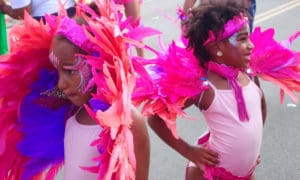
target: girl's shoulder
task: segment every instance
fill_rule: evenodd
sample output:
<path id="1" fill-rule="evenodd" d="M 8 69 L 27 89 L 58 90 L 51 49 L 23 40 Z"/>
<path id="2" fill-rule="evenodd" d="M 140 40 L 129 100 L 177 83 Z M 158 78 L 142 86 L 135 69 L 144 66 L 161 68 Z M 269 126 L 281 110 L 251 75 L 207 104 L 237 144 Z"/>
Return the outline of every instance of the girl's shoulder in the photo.
<path id="1" fill-rule="evenodd" d="M 245 72 L 240 72 L 238 76 L 238 80 L 239 84 L 243 87 L 248 85 L 251 81 L 251 79 L 248 74 L 244 73 Z"/>
<path id="2" fill-rule="evenodd" d="M 207 90 L 202 93 L 202 97 L 199 100 L 198 106 L 200 109 L 201 110 L 207 110 L 209 108 L 212 103 L 214 99 L 215 95 L 214 89 L 210 86 L 208 90 Z"/>
<path id="3" fill-rule="evenodd" d="M 211 88 L 216 89 L 230 89 L 230 87 L 228 83 L 228 80 L 225 78 L 218 75 L 217 74 L 210 71 L 207 74 L 207 79 Z"/>

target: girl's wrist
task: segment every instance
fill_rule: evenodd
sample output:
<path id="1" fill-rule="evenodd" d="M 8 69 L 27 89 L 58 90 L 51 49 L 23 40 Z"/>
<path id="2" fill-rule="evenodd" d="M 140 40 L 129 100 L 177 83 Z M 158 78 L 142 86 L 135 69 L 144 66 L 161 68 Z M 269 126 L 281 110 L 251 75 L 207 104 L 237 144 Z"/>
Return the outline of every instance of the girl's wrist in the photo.
<path id="1" fill-rule="evenodd" d="M 3 8 L 4 4 L 0 3 L 0 13 L 1 11 L 4 15 L 5 14 L 3 10 Z"/>
<path id="2" fill-rule="evenodd" d="M 193 147 L 194 149 L 193 145 L 187 144 L 186 145 L 184 152 L 182 154 L 184 157 L 190 161 L 191 161 L 191 160 L 193 157 Z"/>
<path id="3" fill-rule="evenodd" d="M 8 14 L 9 6 L 4 3 L 0 5 L 0 11 L 4 14 Z"/>

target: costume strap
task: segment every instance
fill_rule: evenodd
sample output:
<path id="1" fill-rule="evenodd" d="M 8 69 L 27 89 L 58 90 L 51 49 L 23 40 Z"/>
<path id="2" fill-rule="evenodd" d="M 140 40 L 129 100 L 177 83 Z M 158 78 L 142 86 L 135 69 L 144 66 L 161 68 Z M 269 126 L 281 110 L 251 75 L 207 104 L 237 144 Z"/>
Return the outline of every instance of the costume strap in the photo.
<path id="1" fill-rule="evenodd" d="M 239 71 L 238 69 L 231 67 L 227 66 L 224 64 L 220 64 L 210 61 L 208 64 L 208 70 L 209 70 L 216 73 L 221 76 L 227 78 L 230 84 L 230 85 L 233 89 L 237 104 L 238 114 L 239 112 L 239 117 L 241 121 L 249 120 L 248 114 L 246 108 L 244 98 L 242 92 L 242 90 L 236 79 L 238 79 L 237 78 Z"/>

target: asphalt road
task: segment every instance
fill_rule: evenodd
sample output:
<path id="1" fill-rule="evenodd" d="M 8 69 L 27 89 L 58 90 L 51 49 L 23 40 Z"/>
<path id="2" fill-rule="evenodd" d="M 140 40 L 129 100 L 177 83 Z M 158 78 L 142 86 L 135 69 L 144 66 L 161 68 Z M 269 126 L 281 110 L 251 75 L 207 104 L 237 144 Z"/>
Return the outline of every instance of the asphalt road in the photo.
<path id="1" fill-rule="evenodd" d="M 287 96 L 283 104 L 279 104 L 279 89 L 275 86 L 268 82 L 262 82 L 262 86 L 267 100 L 268 111 L 268 115 L 264 130 L 263 142 L 261 151 L 262 161 L 255 172 L 257 180 L 300 180 L 300 135 L 299 131 L 300 127 L 300 114 L 299 105 L 295 104 Z M 257 11 L 255 25 L 260 26 L 264 29 L 274 27 L 276 31 L 276 40 L 282 40 L 287 39 L 288 35 L 300 29 L 300 0 L 269 0 L 257 1 Z M 184 178 L 186 160 L 160 140 L 149 127 L 151 138 L 151 153 L 150 180 L 183 180 Z M 144 25 L 154 27 L 163 32 L 162 40 L 167 45 L 171 40 L 177 38 L 180 32 L 179 26 L 176 23 L 176 15 L 175 10 L 177 6 L 183 4 L 183 0 L 144 0 L 142 11 L 142 19 Z M 178 119 L 178 130 L 180 135 L 189 142 L 193 143 L 198 136 L 207 128 L 201 115 L 196 108 L 192 107 L 186 111 L 193 117 L 196 117 L 197 121 L 193 121 L 182 119 Z M 152 38 L 145 41 L 153 46 L 157 48 L 157 38 Z M 293 48 L 300 50 L 300 40 L 297 40 Z M 146 55 L 151 57 L 151 54 Z"/>

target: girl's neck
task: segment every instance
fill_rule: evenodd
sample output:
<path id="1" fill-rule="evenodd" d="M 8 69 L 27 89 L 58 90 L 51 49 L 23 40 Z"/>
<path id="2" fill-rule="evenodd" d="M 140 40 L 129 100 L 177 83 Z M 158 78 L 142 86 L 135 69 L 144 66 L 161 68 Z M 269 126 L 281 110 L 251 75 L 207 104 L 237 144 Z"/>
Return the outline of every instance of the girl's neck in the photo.
<path id="1" fill-rule="evenodd" d="M 227 78 L 224 77 L 219 75 L 216 73 L 208 70 L 207 73 L 207 79 L 218 89 L 231 89 L 230 84 L 229 86 L 228 82 Z"/>
<path id="2" fill-rule="evenodd" d="M 84 107 L 80 107 L 75 116 L 76 116 L 76 119 L 78 123 L 86 125 L 93 125 L 97 124 L 94 119 L 90 116 Z"/>
<path id="3" fill-rule="evenodd" d="M 208 61 L 207 68 L 208 70 L 213 72 L 217 74 L 222 77 L 229 79 L 230 79 L 234 78 L 233 79 L 237 78 L 239 73 L 239 69 L 234 67 L 229 66 L 225 64 L 220 63 L 212 61 L 210 61 L 209 63 Z"/>
<path id="4" fill-rule="evenodd" d="M 231 89 L 230 85 L 228 83 L 228 79 L 225 77 L 221 76 L 216 73 L 211 71 L 207 71 L 207 79 L 215 85 L 217 89 Z M 249 78 L 247 78 L 247 74 L 243 73 L 244 72 L 239 72 L 239 74 L 236 80 L 242 87 L 247 86 L 249 83 Z"/>
<path id="5" fill-rule="evenodd" d="M 221 64 L 215 63 L 217 62 L 209 61 L 207 65 L 207 69 L 212 72 L 218 75 L 218 76 L 226 78 L 229 84 L 229 87 L 233 90 L 236 101 L 239 117 L 241 121 L 245 121 L 249 120 L 247 110 L 245 105 L 245 101 L 243 96 L 242 89 L 241 87 L 244 86 L 249 83 L 249 79 L 247 78 L 245 74 L 241 73 L 241 71 L 236 68 L 227 66 L 228 65 Z M 224 81 L 216 81 L 215 83 L 221 86 Z"/>
<path id="6" fill-rule="evenodd" d="M 249 80 L 247 77 L 246 73 L 242 71 L 237 68 L 228 66 L 224 64 L 219 64 L 216 62 L 210 62 L 207 66 L 208 70 L 207 71 L 207 78 L 210 80 L 215 80 L 219 82 L 222 82 L 222 80 L 226 81 L 229 79 L 233 79 L 237 81 L 242 86 L 244 86 L 248 84 Z"/>

